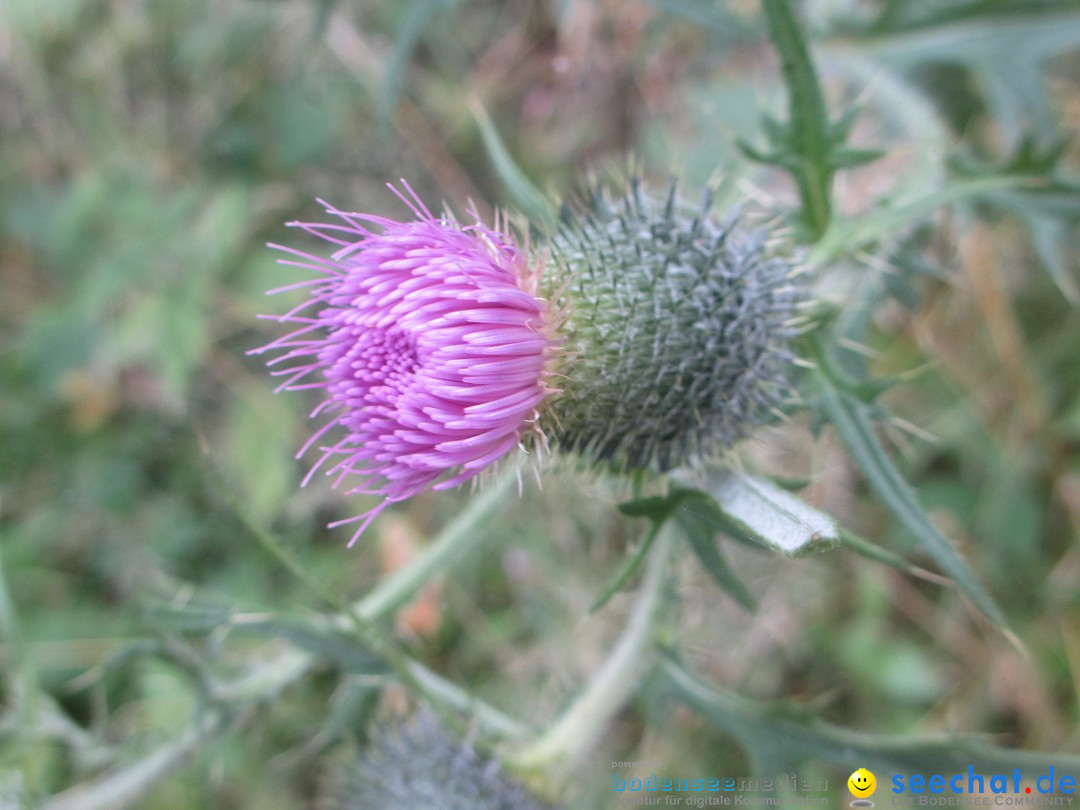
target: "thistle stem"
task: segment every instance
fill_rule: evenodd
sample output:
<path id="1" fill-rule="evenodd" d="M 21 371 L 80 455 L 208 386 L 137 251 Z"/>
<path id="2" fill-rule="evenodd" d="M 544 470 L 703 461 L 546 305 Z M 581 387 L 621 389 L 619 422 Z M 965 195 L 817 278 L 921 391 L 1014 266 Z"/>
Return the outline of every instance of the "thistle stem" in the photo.
<path id="1" fill-rule="evenodd" d="M 452 726 L 456 722 L 443 707 L 448 704 L 455 707 L 470 706 L 483 718 L 495 718 L 492 730 L 501 736 L 514 732 L 521 734 L 521 726 L 448 683 L 437 683 L 435 692 L 428 688 L 437 678 L 404 652 L 377 622 L 404 604 L 432 577 L 448 568 L 490 535 L 480 528 L 497 506 L 515 477 L 505 475 L 469 504 L 464 511 L 441 532 L 419 557 L 389 577 L 357 603 L 348 603 L 311 574 L 297 557 L 251 515 L 218 469 L 211 465 L 238 517 L 266 550 L 288 570 L 337 612 L 314 620 L 313 625 L 351 631 L 361 643 L 393 669 L 403 683 L 427 699 Z M 302 677 L 316 658 L 302 651 L 289 650 L 268 667 L 260 667 L 240 682 L 224 688 L 229 693 L 254 697 L 259 694 L 273 694 L 288 683 Z"/>
<path id="2" fill-rule="evenodd" d="M 489 535 L 480 530 L 481 523 L 489 517 L 509 488 L 511 476 L 503 476 L 494 486 L 478 497 L 411 563 L 388 578 L 365 598 L 354 604 L 347 603 L 316 580 L 297 558 L 272 534 L 264 529 L 245 512 L 238 500 L 235 504 L 238 513 L 263 546 L 291 572 L 339 611 L 325 621 L 330 625 L 353 632 L 362 644 L 387 663 L 405 685 L 424 697 L 449 724 L 456 725 L 457 719 L 445 707 L 449 705 L 459 709 L 470 707 L 485 719 L 495 718 L 494 725 L 502 736 L 510 729 L 521 734 L 521 726 L 493 709 L 483 705 L 452 685 L 437 678 L 399 648 L 393 639 L 377 624 L 377 620 L 391 613 L 410 599 L 415 592 L 434 576 L 457 561 Z M 306 669 L 302 660 L 291 660 L 294 676 L 300 676 Z"/>
<path id="3" fill-rule="evenodd" d="M 208 740 L 230 727 L 230 717 L 217 709 L 197 716 L 172 740 L 133 762 L 76 785 L 48 799 L 41 806 L 43 810 L 118 810 L 136 805 L 160 782 L 194 753 Z"/>
<path id="4" fill-rule="evenodd" d="M 527 727 L 480 700 L 388 645 L 371 624 L 407 603 L 414 593 L 434 576 L 450 568 L 491 534 L 481 528 L 509 490 L 513 476 L 503 476 L 470 502 L 469 506 L 437 536 L 415 560 L 383 581 L 364 598 L 318 624 L 357 628 L 364 640 L 385 656 L 388 652 L 401 678 L 433 701 L 473 715 L 484 729 L 503 738 L 523 735 Z M 317 659 L 315 654 L 289 646 L 277 656 L 255 667 L 234 681 L 215 684 L 212 693 L 217 702 L 231 708 L 235 722 L 228 722 L 226 714 L 217 709 L 194 718 L 180 734 L 127 767 L 116 769 L 51 798 L 45 807 L 56 810 L 124 807 L 139 800 L 189 754 L 208 740 L 242 724 L 250 715 L 250 706 L 274 696 L 310 671 Z M 339 607 L 342 602 L 320 585 L 289 551 L 244 512 L 236 499 L 233 504 L 242 520 L 271 554 L 325 600 Z M 10 631 L 9 615 L 0 611 L 0 630 Z M 6 594 L 0 586 L 0 599 Z"/>
<path id="5" fill-rule="evenodd" d="M 470 500 L 466 508 L 414 559 L 388 576 L 364 597 L 353 605 L 353 614 L 369 621 L 391 614 L 407 603 L 418 590 L 435 576 L 460 560 L 490 536 L 485 525 L 510 488 L 511 482 L 517 479 L 511 475 L 503 475 Z"/>
<path id="6" fill-rule="evenodd" d="M 492 706 L 476 698 L 453 683 L 413 660 L 410 666 L 411 672 L 416 681 L 422 685 L 429 696 L 433 696 L 463 713 L 475 718 L 479 727 L 492 734 L 504 738 L 522 737 L 529 731 L 527 726 Z"/>
<path id="7" fill-rule="evenodd" d="M 652 663 L 654 649 L 652 644 L 655 621 L 660 608 L 663 585 L 673 543 L 674 522 L 667 521 L 660 530 L 647 566 L 641 589 L 624 631 L 607 659 L 593 675 L 583 693 L 537 740 L 507 759 L 508 765 L 522 770 L 533 771 L 549 767 L 557 771 L 579 759 L 601 735 L 609 722 L 628 702 Z"/>

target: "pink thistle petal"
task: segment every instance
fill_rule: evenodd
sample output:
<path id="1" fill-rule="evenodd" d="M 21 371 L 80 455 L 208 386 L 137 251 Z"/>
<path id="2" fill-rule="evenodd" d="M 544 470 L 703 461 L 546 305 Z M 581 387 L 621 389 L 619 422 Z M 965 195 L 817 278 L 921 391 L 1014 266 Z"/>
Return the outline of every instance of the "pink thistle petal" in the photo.
<path id="1" fill-rule="evenodd" d="M 417 218 L 403 223 L 378 216 L 342 211 L 322 203 L 338 223 L 289 223 L 333 245 L 329 259 L 273 244 L 290 257 L 280 263 L 310 270 L 319 277 L 283 286 L 272 292 L 308 289 L 309 299 L 283 315 L 265 317 L 300 327 L 251 353 L 278 352 L 268 365 L 289 364 L 271 373 L 286 378 L 277 390 L 323 389 L 326 397 L 311 413 L 326 418 L 300 450 L 302 455 L 335 430 L 339 436 L 323 445 L 303 484 L 320 470 L 348 493 L 382 496 L 377 507 L 331 526 L 359 523 L 350 546 L 385 507 L 428 489 L 445 490 L 469 480 L 536 434 L 537 407 L 554 391 L 546 383 L 555 342 L 546 303 L 532 294 L 525 254 L 509 237 L 477 222 L 465 226 L 447 217 L 435 217 L 403 180 L 405 191 L 391 188 Z"/>

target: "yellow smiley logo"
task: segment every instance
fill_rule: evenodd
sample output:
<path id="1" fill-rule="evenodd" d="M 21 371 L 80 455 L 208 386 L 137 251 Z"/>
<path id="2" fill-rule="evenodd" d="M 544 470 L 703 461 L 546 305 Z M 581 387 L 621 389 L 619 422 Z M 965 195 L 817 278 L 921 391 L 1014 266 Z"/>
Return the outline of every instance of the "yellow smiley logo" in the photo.
<path id="1" fill-rule="evenodd" d="M 866 798 L 872 796 L 876 789 L 876 779 L 873 773 L 864 768 L 860 768 L 852 773 L 848 780 L 848 786 L 851 794 L 859 798 Z"/>

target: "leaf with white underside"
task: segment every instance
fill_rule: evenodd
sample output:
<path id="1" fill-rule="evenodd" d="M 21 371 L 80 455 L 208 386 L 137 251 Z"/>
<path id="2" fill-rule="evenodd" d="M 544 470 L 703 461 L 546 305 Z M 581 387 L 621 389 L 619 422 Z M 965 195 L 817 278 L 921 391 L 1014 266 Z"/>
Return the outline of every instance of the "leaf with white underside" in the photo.
<path id="1" fill-rule="evenodd" d="M 731 470 L 716 470 L 707 473 L 704 481 L 697 481 L 698 488 L 707 493 L 715 503 L 718 528 L 728 534 L 740 539 L 748 539 L 788 555 L 794 556 L 824 549 L 838 542 L 838 531 L 835 523 L 830 517 L 808 505 L 799 498 L 766 479 Z"/>

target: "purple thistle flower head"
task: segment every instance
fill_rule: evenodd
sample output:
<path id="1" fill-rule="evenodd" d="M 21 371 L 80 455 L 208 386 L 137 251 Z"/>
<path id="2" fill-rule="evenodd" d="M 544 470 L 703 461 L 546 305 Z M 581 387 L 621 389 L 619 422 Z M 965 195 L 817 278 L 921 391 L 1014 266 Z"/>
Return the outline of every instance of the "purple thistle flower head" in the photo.
<path id="1" fill-rule="evenodd" d="M 328 258 L 271 245 L 295 257 L 281 262 L 316 271 L 319 277 L 271 292 L 309 287 L 310 299 L 284 315 L 267 317 L 296 326 L 294 331 L 253 352 L 282 352 L 268 363 L 283 380 L 277 390 L 321 389 L 325 397 L 310 415 L 325 419 L 297 456 L 319 443 L 321 454 L 303 483 L 321 469 L 349 494 L 381 495 L 383 502 L 364 514 L 331 525 L 360 522 L 350 546 L 386 505 L 406 499 L 426 489 L 445 490 L 469 480 L 539 433 L 535 426 L 538 407 L 551 394 L 549 360 L 558 346 L 545 302 L 535 294 L 536 279 L 524 251 L 507 235 L 478 221 L 466 226 L 447 216 L 435 217 L 403 180 L 407 195 L 391 188 L 416 216 L 410 222 L 341 211 L 322 203 L 338 223 L 291 223 L 338 247 Z"/>

